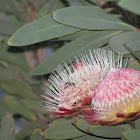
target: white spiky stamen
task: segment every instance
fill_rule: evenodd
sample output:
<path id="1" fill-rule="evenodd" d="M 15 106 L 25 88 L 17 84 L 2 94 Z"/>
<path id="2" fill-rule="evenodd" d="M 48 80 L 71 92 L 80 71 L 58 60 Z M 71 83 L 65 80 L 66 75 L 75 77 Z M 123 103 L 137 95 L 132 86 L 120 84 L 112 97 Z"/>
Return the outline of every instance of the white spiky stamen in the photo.
<path id="1" fill-rule="evenodd" d="M 58 111 L 58 108 L 61 107 L 68 109 L 71 109 L 74 105 L 79 106 L 81 101 L 85 96 L 89 96 L 93 97 L 94 95 L 94 90 L 100 80 L 102 80 L 105 75 L 110 69 L 117 68 L 121 68 L 122 66 L 122 55 L 120 55 L 119 54 L 117 62 L 114 58 L 114 54 L 112 51 L 108 51 L 108 55 L 107 55 L 105 50 L 99 49 L 93 52 L 89 51 L 89 53 L 81 54 L 79 55 L 79 59 L 75 57 L 76 63 L 76 65 L 72 64 L 69 67 L 65 62 L 64 65 L 65 66 L 59 65 L 56 69 L 50 76 L 48 80 L 48 83 L 46 83 L 45 92 L 46 96 L 42 96 L 47 99 L 44 102 L 44 106 L 46 110 L 51 111 Z M 97 105 L 100 109 L 104 107 L 99 107 L 97 103 L 93 106 L 97 111 Z"/>

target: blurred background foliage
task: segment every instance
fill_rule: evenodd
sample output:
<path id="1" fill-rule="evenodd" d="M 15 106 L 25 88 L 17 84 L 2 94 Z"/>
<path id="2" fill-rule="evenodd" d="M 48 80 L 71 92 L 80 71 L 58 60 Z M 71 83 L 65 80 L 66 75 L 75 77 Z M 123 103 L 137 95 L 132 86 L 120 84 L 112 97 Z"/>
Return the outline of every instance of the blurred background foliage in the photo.
<path id="1" fill-rule="evenodd" d="M 60 47 L 63 43 L 62 41 L 58 42 L 47 41 L 42 43 L 40 43 L 30 46 L 30 49 L 26 46 L 22 48 L 10 47 L 8 46 L 7 42 L 11 35 L 18 29 L 24 25 L 45 15 L 49 14 L 53 11 L 57 9 L 65 7 L 69 5 L 67 1 L 45 0 L 0 0 L 0 125 L 3 118 L 7 112 L 11 113 L 14 118 L 15 122 L 16 134 L 16 140 L 22 140 L 29 139 L 33 131 L 37 127 L 43 129 L 47 128 L 49 123 L 51 122 L 53 118 L 50 118 L 45 111 L 42 106 L 41 99 L 41 94 L 43 94 L 43 83 L 46 78 L 44 77 L 36 77 L 31 75 L 31 71 L 36 65 L 40 63 L 49 55 L 54 51 Z"/>
<path id="2" fill-rule="evenodd" d="M 130 0 L 128 0 L 127 5 L 123 0 L 116 4 L 117 0 L 51 0 L 0 0 L 0 116 L 1 134 L 4 134 L 4 129 L 13 134 L 13 131 L 6 129 L 4 122 L 6 120 L 8 126 L 13 128 L 13 118 L 6 112 L 9 112 L 13 117 L 15 122 L 16 140 L 27 140 L 31 138 L 33 140 L 38 140 L 42 139 L 40 135 L 41 130 L 45 130 L 54 118 L 48 115 L 42 107 L 41 96 L 43 93 L 42 86 L 50 73 L 58 64 L 73 58 L 72 57 L 77 54 L 74 52 L 81 53 L 77 46 L 82 46 L 84 51 L 88 49 L 102 47 L 105 49 L 111 49 L 116 53 L 121 52 L 125 53 L 125 57 L 131 57 L 128 67 L 133 69 L 140 70 L 140 67 L 138 63 L 140 52 L 140 48 L 139 43 L 140 33 L 135 31 L 139 30 L 140 24 L 140 17 L 139 19 L 140 12 L 139 8 L 133 8 Z M 112 23 L 103 27 L 99 27 L 98 32 L 92 23 L 87 25 L 87 21 L 81 21 L 78 19 L 81 23 L 73 21 L 76 20 L 68 14 L 76 15 L 79 12 L 87 13 L 89 9 L 79 9 L 83 6 L 94 6 L 96 5 L 102 8 L 108 13 L 118 14 L 124 17 L 128 24 L 123 24 L 123 21 L 115 17 L 111 18 L 112 20 L 121 22 L 122 24 L 113 25 Z M 71 10 L 67 12 L 67 10 L 63 12 L 67 18 L 63 21 L 59 15 L 59 9 L 72 6 L 82 6 L 76 11 Z M 44 34 L 35 34 L 36 29 L 44 30 L 46 24 L 46 26 L 58 25 L 60 30 L 56 29 L 44 32 Z M 82 132 L 77 132 L 79 137 L 83 136 L 83 139 L 92 139 L 90 135 L 86 137 Z M 131 49 L 124 48 L 123 43 L 126 43 Z M 57 51 L 53 55 L 46 59 L 53 51 Z M 107 15 L 103 17 L 110 19 L 110 16 Z M 10 40 L 9 39 L 13 33 L 15 33 Z M 8 40 L 12 48 L 7 44 Z M 31 21 L 41 18 L 35 22 Z M 35 75 L 30 74 L 32 70 Z M 2 120 L 2 119 L 7 113 L 7 116 Z M 57 135 L 51 139 L 56 139 Z M 96 12 L 103 13 L 100 10 Z M 56 9 L 58 12 L 53 13 Z M 92 17 L 92 13 L 89 13 L 90 16 Z M 22 27 L 25 23 L 27 26 Z M 72 49 L 69 51 L 70 45 Z M 72 50 L 76 50 L 71 54 Z M 47 138 L 49 134 L 45 134 Z M 14 140 L 13 136 L 10 140 Z M 16 46 L 23 46 L 21 47 L 14 47 Z M 18 30 L 21 26 L 22 29 Z M 35 130 L 35 128 L 41 128 Z M 63 47 L 59 49 L 62 45 Z M 27 23 L 33 22 L 30 24 Z"/>

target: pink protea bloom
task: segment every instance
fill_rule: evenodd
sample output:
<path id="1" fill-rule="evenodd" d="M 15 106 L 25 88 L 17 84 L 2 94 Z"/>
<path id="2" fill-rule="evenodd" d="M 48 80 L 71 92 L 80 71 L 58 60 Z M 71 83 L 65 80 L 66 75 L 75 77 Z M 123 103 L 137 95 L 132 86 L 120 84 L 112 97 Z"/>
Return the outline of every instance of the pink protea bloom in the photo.
<path id="1" fill-rule="evenodd" d="M 76 63 L 76 64 L 71 63 L 70 67 L 68 65 L 64 63 L 64 66 L 60 65 L 50 76 L 48 80 L 48 83 L 46 83 L 45 92 L 46 95 L 42 96 L 45 98 L 44 105 L 45 108 L 47 112 L 56 116 L 57 117 L 64 117 L 78 114 L 82 108 L 88 105 L 91 105 L 91 101 L 94 95 L 94 90 L 97 85 L 102 79 L 107 72 L 109 70 L 110 66 L 109 62 L 111 58 L 107 58 L 107 56 L 105 50 L 95 50 L 92 56 L 91 50 L 87 56 L 86 52 L 84 55 L 81 54 L 79 59 L 75 57 Z"/>
<path id="2" fill-rule="evenodd" d="M 94 124 L 107 125 L 115 125 L 128 122 L 137 119 L 140 115 L 140 71 L 136 71 L 131 69 L 126 68 L 122 68 L 122 57 L 118 57 L 118 60 L 116 64 L 115 63 L 114 57 L 110 55 L 109 57 L 110 57 L 111 62 L 108 63 L 110 63 L 110 67 L 108 71 L 99 82 L 97 86 L 94 91 L 94 94 L 92 100 L 91 108 L 82 109 L 81 112 L 85 115 L 81 116 L 81 117 L 85 119 L 90 123 Z"/>

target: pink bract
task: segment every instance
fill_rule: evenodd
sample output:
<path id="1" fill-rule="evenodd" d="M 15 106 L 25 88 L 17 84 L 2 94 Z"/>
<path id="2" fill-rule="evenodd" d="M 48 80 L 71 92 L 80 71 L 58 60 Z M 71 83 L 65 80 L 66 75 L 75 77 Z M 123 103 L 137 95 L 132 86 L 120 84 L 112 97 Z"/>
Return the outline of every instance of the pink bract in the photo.
<path id="1" fill-rule="evenodd" d="M 104 125 L 114 125 L 128 122 L 138 118 L 140 115 L 140 72 L 131 69 L 123 68 L 117 69 L 111 68 L 99 83 L 95 90 L 94 96 L 92 100 L 92 110 L 86 109 L 82 109 L 81 111 L 85 116 L 83 118 L 87 120 L 90 123 Z"/>

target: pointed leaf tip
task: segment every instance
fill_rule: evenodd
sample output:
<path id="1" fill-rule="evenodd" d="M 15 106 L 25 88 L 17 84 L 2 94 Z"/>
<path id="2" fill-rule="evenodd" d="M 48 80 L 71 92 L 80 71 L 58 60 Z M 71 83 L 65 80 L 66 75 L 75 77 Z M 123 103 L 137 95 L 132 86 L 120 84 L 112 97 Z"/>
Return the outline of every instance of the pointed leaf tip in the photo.
<path id="1" fill-rule="evenodd" d="M 33 133 L 30 140 L 42 140 L 41 131 L 42 133 L 41 129 L 37 128 L 36 128 Z"/>
<path id="2" fill-rule="evenodd" d="M 51 16 L 52 15 L 47 15 L 49 16 L 45 16 L 34 21 L 25 25 L 14 33 L 10 39 L 9 38 L 8 44 L 11 46 L 18 46 L 16 47 L 23 46 L 33 44 L 40 42 L 45 41 L 56 38 L 64 36 L 81 30 L 81 29 L 76 28 L 65 25 L 59 23 L 54 21 Z"/>

